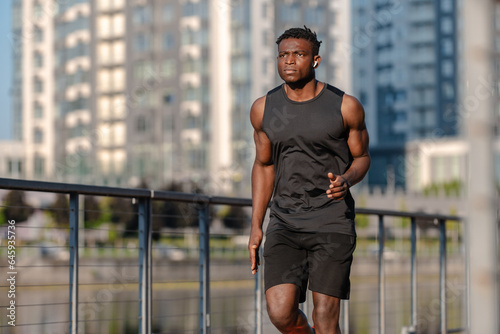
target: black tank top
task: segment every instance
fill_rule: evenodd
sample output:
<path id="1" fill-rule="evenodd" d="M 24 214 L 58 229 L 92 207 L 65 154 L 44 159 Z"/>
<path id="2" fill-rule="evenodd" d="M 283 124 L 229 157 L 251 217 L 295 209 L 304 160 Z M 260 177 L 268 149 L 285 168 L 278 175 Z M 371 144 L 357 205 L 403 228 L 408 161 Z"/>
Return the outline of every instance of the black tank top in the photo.
<path id="1" fill-rule="evenodd" d="M 341 108 L 344 92 L 326 83 L 321 92 L 311 100 L 300 102 L 290 100 L 282 85 L 267 93 L 263 121 L 263 130 L 271 141 L 275 176 L 274 191 L 267 233 L 280 228 L 304 232 L 336 232 L 355 236 L 354 217 L 354 201 L 350 192 L 341 201 L 328 198 L 326 192 L 330 184 L 328 173 L 343 174 L 349 167 L 352 161 L 352 156 L 347 144 L 347 133 L 344 126 Z"/>

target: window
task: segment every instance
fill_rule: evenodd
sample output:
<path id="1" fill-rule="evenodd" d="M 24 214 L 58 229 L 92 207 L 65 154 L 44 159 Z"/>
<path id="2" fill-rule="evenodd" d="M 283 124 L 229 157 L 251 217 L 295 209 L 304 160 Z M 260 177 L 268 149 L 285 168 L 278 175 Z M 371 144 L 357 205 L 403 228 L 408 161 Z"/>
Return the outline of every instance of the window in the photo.
<path id="1" fill-rule="evenodd" d="M 106 91 L 110 90 L 111 86 L 111 75 L 109 70 L 105 69 L 101 69 L 98 73 L 97 78 L 97 86 L 99 90 Z"/>
<path id="2" fill-rule="evenodd" d="M 165 4 L 162 9 L 162 21 L 165 23 L 169 23 L 174 19 L 175 15 L 175 9 L 173 5 L 171 4 Z"/>
<path id="3" fill-rule="evenodd" d="M 77 125 L 69 129 L 69 136 L 70 138 L 83 137 L 86 129 L 87 128 L 80 120 Z"/>
<path id="4" fill-rule="evenodd" d="M 111 48 L 110 43 L 104 42 L 100 42 L 97 48 L 97 58 L 99 63 L 104 64 L 110 62 L 111 56 Z"/>
<path id="5" fill-rule="evenodd" d="M 441 49 L 442 55 L 446 56 L 450 56 L 454 54 L 454 47 L 453 40 L 450 38 L 445 38 L 444 40 L 443 38 L 441 45 Z"/>
<path id="6" fill-rule="evenodd" d="M 269 14 L 269 8 L 268 4 L 264 3 L 262 3 L 262 18 L 267 18 Z"/>
<path id="7" fill-rule="evenodd" d="M 125 61 L 126 50 L 125 49 L 125 45 L 123 41 L 115 41 L 112 45 L 112 60 L 116 63 L 121 63 Z"/>
<path id="8" fill-rule="evenodd" d="M 43 176 L 44 174 L 44 170 L 45 160 L 44 158 L 39 156 L 35 156 L 34 161 L 34 171 L 35 175 L 39 176 Z"/>
<path id="9" fill-rule="evenodd" d="M 116 146 L 120 146 L 125 144 L 126 138 L 126 128 L 125 123 L 121 122 L 115 124 L 111 126 L 112 137 L 113 143 Z"/>
<path id="10" fill-rule="evenodd" d="M 109 37 L 111 34 L 111 20 L 109 16 L 99 16 L 97 20 L 97 32 L 99 37 Z"/>
<path id="11" fill-rule="evenodd" d="M 112 18 L 112 25 L 113 35 L 115 36 L 119 35 L 120 36 L 124 34 L 125 32 L 125 18 L 123 14 L 115 14 Z"/>
<path id="12" fill-rule="evenodd" d="M 184 97 L 184 101 L 195 101 L 200 99 L 200 91 L 199 87 L 186 87 L 184 91 L 183 92 Z"/>
<path id="13" fill-rule="evenodd" d="M 314 25 L 323 25 L 325 21 L 325 16 L 326 10 L 322 6 L 318 6 L 316 7 L 307 7 L 305 11 L 305 20 L 306 24 Z"/>
<path id="14" fill-rule="evenodd" d="M 144 24 L 149 23 L 152 21 L 151 8 L 147 6 L 138 6 L 133 9 L 133 15 L 132 13 L 133 19 L 133 23 L 138 24 Z"/>
<path id="15" fill-rule="evenodd" d="M 34 4 L 33 9 L 33 17 L 37 20 L 42 19 L 44 12 L 43 7 L 41 3 L 38 2 Z"/>
<path id="16" fill-rule="evenodd" d="M 170 91 L 169 90 L 164 92 L 162 100 L 163 100 L 163 104 L 167 105 L 170 104 L 174 103 L 175 97 L 174 99 L 174 94 Z"/>
<path id="17" fill-rule="evenodd" d="M 11 176 L 13 174 L 17 175 L 21 173 L 22 171 L 22 161 L 18 160 L 13 160 L 9 159 L 8 162 L 8 172 Z"/>
<path id="18" fill-rule="evenodd" d="M 39 102 L 35 102 L 34 105 L 34 118 L 39 119 L 43 117 L 43 107 Z"/>
<path id="19" fill-rule="evenodd" d="M 144 115 L 141 115 L 136 118 L 136 130 L 138 133 L 142 133 L 146 132 L 147 128 L 147 123 L 146 119 Z"/>
<path id="20" fill-rule="evenodd" d="M 162 77 L 166 78 L 170 78 L 176 75 L 176 60 L 174 59 L 166 59 L 162 62 L 161 69 L 161 73 Z"/>
<path id="21" fill-rule="evenodd" d="M 445 16 L 447 17 L 443 17 L 441 23 L 441 29 L 442 33 L 446 34 L 450 34 L 453 33 L 454 29 L 454 25 L 453 20 L 451 17 Z"/>
<path id="22" fill-rule="evenodd" d="M 185 60 L 182 65 L 182 69 L 183 73 L 200 73 L 201 71 L 201 60 L 199 59 L 193 59 L 189 58 Z"/>
<path id="23" fill-rule="evenodd" d="M 453 61 L 449 60 L 445 60 L 441 62 L 442 70 L 442 75 L 446 77 L 450 77 L 454 75 L 454 66 Z"/>
<path id="24" fill-rule="evenodd" d="M 134 41 L 134 47 L 136 51 L 141 52 L 145 52 L 149 50 L 150 48 L 150 36 L 144 33 L 139 33 L 135 36 Z"/>
<path id="25" fill-rule="evenodd" d="M 113 164 L 114 172 L 120 174 L 118 173 L 123 173 L 124 170 L 126 165 L 126 152 L 123 150 L 115 150 L 113 154 Z"/>
<path id="26" fill-rule="evenodd" d="M 208 44 L 208 31 L 204 30 L 200 30 L 196 31 L 188 29 L 189 30 L 184 30 L 182 33 L 181 39 L 182 41 L 182 45 L 186 45 L 195 44 L 205 46 Z"/>
<path id="27" fill-rule="evenodd" d="M 35 128 L 34 131 L 33 135 L 33 139 L 34 143 L 42 143 L 43 141 L 43 130 L 40 128 Z"/>
<path id="28" fill-rule="evenodd" d="M 301 19 L 301 12 L 300 7 L 298 3 L 294 3 L 290 4 L 282 4 L 279 10 L 280 19 L 284 22 L 289 23 L 296 23 L 300 21 Z"/>
<path id="29" fill-rule="evenodd" d="M 124 68 L 115 68 L 112 73 L 113 78 L 111 79 L 113 80 L 112 89 L 117 90 L 124 90 L 126 86 L 126 79 L 125 72 Z"/>
<path id="30" fill-rule="evenodd" d="M 446 12 L 447 13 L 452 12 L 453 8 L 453 0 L 441 0 L 441 8 L 442 12 Z"/>
<path id="31" fill-rule="evenodd" d="M 43 67 L 43 56 L 40 52 L 36 51 L 35 50 L 34 57 L 34 64 L 35 68 L 39 68 Z"/>
<path id="32" fill-rule="evenodd" d="M 105 120 L 110 118 L 111 110 L 111 100 L 109 97 L 105 96 L 100 96 L 97 103 L 98 111 L 98 115 L 101 119 Z"/>
<path id="33" fill-rule="evenodd" d="M 42 42 L 43 40 L 44 35 L 43 34 L 43 30 L 40 28 L 36 26 L 34 28 L 33 34 L 35 42 Z"/>
<path id="34" fill-rule="evenodd" d="M 170 32 L 165 32 L 162 37 L 162 49 L 165 51 L 171 50 L 175 48 L 175 36 Z"/>
<path id="35" fill-rule="evenodd" d="M 209 10 L 208 9 L 208 1 L 204 1 L 194 2 L 189 1 L 185 3 L 184 3 L 182 7 L 182 16 L 200 16 L 207 19 Z M 225 10 L 223 9 L 229 5 L 222 2 L 224 2 L 225 1 L 221 1 L 218 9 L 221 10 Z"/>
<path id="36" fill-rule="evenodd" d="M 455 92 L 453 84 L 450 82 L 446 82 L 442 83 L 442 92 L 443 96 L 447 99 L 453 99 L 455 96 Z"/>
<path id="37" fill-rule="evenodd" d="M 36 77 L 34 79 L 34 91 L 37 93 L 42 93 L 43 91 L 43 82 L 40 78 Z"/>
<path id="38" fill-rule="evenodd" d="M 115 118 L 123 118 L 126 116 L 127 106 L 127 101 L 128 103 L 126 96 L 122 94 L 114 94 L 112 98 L 112 108 L 111 110 Z"/>

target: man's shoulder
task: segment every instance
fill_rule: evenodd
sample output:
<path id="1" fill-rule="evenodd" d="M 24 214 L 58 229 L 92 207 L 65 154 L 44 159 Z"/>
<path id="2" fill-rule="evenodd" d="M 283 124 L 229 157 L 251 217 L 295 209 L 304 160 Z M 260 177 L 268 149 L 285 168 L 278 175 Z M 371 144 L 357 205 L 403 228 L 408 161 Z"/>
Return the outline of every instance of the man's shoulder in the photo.
<path id="1" fill-rule="evenodd" d="M 340 89 L 339 88 L 327 83 L 325 83 L 326 87 L 327 90 L 335 95 L 339 97 L 343 97 L 345 94 L 345 92 Z"/>
<path id="2" fill-rule="evenodd" d="M 280 85 L 279 85 L 268 91 L 266 95 L 271 95 L 275 94 L 281 90 L 283 86 L 282 84 Z"/>

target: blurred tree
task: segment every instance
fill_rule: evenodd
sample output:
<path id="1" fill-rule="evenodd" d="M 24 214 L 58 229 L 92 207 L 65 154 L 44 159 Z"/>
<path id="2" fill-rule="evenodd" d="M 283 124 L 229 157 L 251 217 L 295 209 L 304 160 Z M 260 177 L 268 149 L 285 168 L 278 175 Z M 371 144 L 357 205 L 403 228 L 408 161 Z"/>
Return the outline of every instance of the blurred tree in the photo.
<path id="1" fill-rule="evenodd" d="M 53 203 L 48 206 L 48 210 L 49 216 L 51 216 L 57 226 L 65 226 L 69 225 L 69 202 L 68 195 L 64 194 L 57 194 L 55 199 Z"/>
<path id="2" fill-rule="evenodd" d="M 7 220 L 13 220 L 17 223 L 23 222 L 27 220 L 34 212 L 34 208 L 26 202 L 25 195 L 24 191 L 13 190 L 6 194 L 3 200 L 3 206 L 1 210 L 4 219 L 2 219 L 2 224 L 7 223 Z"/>
<path id="3" fill-rule="evenodd" d="M 225 227 L 233 229 L 242 230 L 250 226 L 250 217 L 241 206 L 230 206 L 228 210 L 221 216 L 223 223 Z"/>
<path id="4" fill-rule="evenodd" d="M 84 198 L 84 228 L 95 228 L 102 224 L 110 221 L 111 217 L 110 211 L 102 210 L 99 202 L 94 196 L 90 196 L 86 195 Z"/>
<path id="5" fill-rule="evenodd" d="M 198 213 L 196 203 L 165 201 L 164 201 L 155 203 L 154 211 L 153 226 L 155 231 L 158 231 L 160 227 L 178 228 L 198 226 Z M 167 191 L 182 192 L 182 184 L 173 182 L 162 190 Z"/>
<path id="6" fill-rule="evenodd" d="M 131 217 L 135 215 L 131 199 L 118 197 L 111 197 L 106 203 L 107 208 L 106 209 L 110 211 L 110 221 L 115 224 L 125 224 Z"/>

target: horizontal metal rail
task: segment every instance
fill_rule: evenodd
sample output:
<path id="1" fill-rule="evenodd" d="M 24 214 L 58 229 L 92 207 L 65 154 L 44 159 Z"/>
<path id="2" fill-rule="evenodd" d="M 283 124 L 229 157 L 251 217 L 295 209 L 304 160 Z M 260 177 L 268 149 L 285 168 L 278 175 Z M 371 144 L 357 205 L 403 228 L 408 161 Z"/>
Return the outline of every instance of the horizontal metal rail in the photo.
<path id="1" fill-rule="evenodd" d="M 211 333 L 210 284 L 210 237 L 208 211 L 209 205 L 252 206 L 252 199 L 218 196 L 210 196 L 202 194 L 113 187 L 0 178 L 0 189 L 69 194 L 70 198 L 69 226 L 70 238 L 69 250 L 70 258 L 68 267 L 70 275 L 68 284 L 70 291 L 68 304 L 70 309 L 68 323 L 70 333 L 78 333 L 79 317 L 78 310 L 79 300 L 78 287 L 85 285 L 78 281 L 78 269 L 89 265 L 79 263 L 79 241 L 78 232 L 81 227 L 79 215 L 79 195 L 87 195 L 132 198 L 138 199 L 138 231 L 139 245 L 134 249 L 138 251 L 138 264 L 126 264 L 131 267 L 137 267 L 139 271 L 139 333 L 151 334 L 152 316 L 152 253 L 155 248 L 152 244 L 152 216 L 151 209 L 153 200 L 183 202 L 197 204 L 199 227 L 199 242 L 197 250 L 199 255 L 199 317 L 198 333 Z M 385 217 L 394 217 L 409 218 L 411 222 L 411 302 L 411 323 L 406 329 L 409 334 L 417 332 L 418 315 L 417 310 L 417 272 L 416 243 L 417 221 L 434 221 L 439 229 L 440 280 L 439 284 L 440 316 L 440 334 L 448 333 L 463 332 L 463 329 L 448 329 L 446 314 L 446 221 L 461 222 L 461 217 L 448 215 L 430 214 L 422 212 L 407 212 L 359 208 L 355 212 L 360 215 L 378 216 L 378 269 L 378 298 L 379 334 L 385 333 L 385 266 L 384 261 Z M 255 278 L 255 333 L 263 333 L 263 309 L 262 269 Z M 342 304 L 343 313 L 342 324 L 344 334 L 349 332 L 349 303 Z M 466 299 L 469 293 L 465 293 Z"/>

